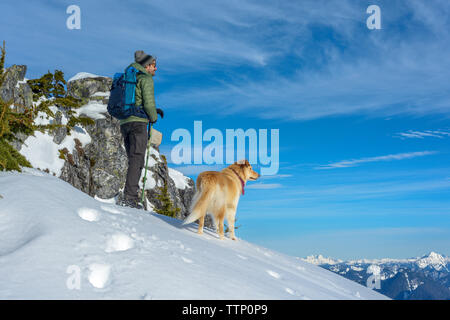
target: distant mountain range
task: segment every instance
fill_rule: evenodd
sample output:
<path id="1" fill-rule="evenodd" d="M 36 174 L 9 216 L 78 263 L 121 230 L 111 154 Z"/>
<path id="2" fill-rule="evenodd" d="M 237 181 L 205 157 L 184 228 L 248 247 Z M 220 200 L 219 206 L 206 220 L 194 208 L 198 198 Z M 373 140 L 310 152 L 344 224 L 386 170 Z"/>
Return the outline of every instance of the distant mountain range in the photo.
<path id="1" fill-rule="evenodd" d="M 346 261 L 323 257 L 322 255 L 313 256 L 309 256 L 301 260 L 303 260 L 322 267 L 363 285 L 371 288 L 395 300 L 450 300 L 450 258 L 433 252 L 421 257 L 406 259 L 376 259 L 372 260 L 366 259 L 350 261 Z"/>

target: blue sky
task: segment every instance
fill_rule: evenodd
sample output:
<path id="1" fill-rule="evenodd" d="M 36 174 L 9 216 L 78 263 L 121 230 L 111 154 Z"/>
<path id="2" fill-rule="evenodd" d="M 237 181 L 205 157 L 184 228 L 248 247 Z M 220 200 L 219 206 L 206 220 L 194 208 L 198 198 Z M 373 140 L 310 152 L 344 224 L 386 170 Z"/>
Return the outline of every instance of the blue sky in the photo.
<path id="1" fill-rule="evenodd" d="M 24 64 L 28 66 L 27 78 L 38 77 L 49 70 L 62 69 L 67 79 L 80 72 L 111 76 L 132 62 L 134 50 L 142 49 L 158 57 L 158 70 L 155 79 L 156 100 L 167 116 L 156 125 L 165 134 L 161 151 L 169 156 L 177 141 L 170 141 L 171 133 L 179 127 L 193 132 L 194 121 L 202 121 L 203 129 L 216 128 L 225 134 L 225 129 L 279 129 L 279 170 L 277 175 L 263 177 L 259 182 L 249 182 L 238 207 L 238 237 L 296 256 L 319 254 L 343 259 L 392 257 L 403 258 L 421 255 L 433 250 L 450 256 L 450 54 L 450 6 L 447 0 L 374 1 L 299 1 L 173 1 L 6 1 L 1 2 L 1 38 L 7 45 L 7 65 Z M 74 3 L 81 8 L 81 30 L 66 29 L 66 8 Z M 366 8 L 373 3 L 381 8 L 382 30 L 368 30 Z M 203 170 L 219 170 L 222 165 L 170 165 L 194 178 Z"/>

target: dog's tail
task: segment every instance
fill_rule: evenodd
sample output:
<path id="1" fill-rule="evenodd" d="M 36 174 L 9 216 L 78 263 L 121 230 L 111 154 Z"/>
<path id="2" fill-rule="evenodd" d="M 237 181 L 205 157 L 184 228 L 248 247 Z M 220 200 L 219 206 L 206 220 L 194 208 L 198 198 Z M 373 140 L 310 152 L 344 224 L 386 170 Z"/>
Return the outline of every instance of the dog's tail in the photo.
<path id="1" fill-rule="evenodd" d="M 197 182 L 197 191 L 194 196 L 190 208 L 190 214 L 184 219 L 183 225 L 188 224 L 194 222 L 206 214 L 206 212 L 210 199 L 213 194 L 214 190 L 209 187 L 205 187 L 202 182 L 200 175 Z"/>

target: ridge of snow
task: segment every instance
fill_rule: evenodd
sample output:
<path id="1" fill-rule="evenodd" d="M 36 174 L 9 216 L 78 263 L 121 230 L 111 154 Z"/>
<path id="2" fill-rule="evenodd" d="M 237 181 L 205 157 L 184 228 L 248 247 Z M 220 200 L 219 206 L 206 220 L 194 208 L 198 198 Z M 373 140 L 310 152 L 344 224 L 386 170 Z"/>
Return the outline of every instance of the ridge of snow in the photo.
<path id="1" fill-rule="evenodd" d="M 93 97 L 108 97 L 110 96 L 110 92 L 105 92 L 97 91 L 99 92 L 95 92 L 92 96 Z"/>
<path id="2" fill-rule="evenodd" d="M 430 252 L 429 254 L 422 257 L 416 261 L 416 265 L 417 264 L 419 268 L 423 269 L 429 266 L 430 266 L 439 271 L 440 270 L 445 267 L 446 263 L 446 259 L 441 255 L 437 253 L 433 252 Z"/>
<path id="3" fill-rule="evenodd" d="M 174 169 L 168 167 L 168 172 L 170 177 L 174 182 L 177 189 L 181 189 L 183 190 L 190 185 L 188 183 L 188 178 L 182 173 L 181 172 Z"/>
<path id="4" fill-rule="evenodd" d="M 197 235 L 195 225 L 182 226 L 182 221 L 142 210 L 123 207 L 96 200 L 62 180 L 38 170 L 24 168 L 23 173 L 11 172 L 0 172 L 0 189 L 3 197 L 0 201 L 0 299 L 140 299 L 144 297 L 151 299 L 365 299 L 387 299 L 385 296 L 315 265 L 256 245 L 243 240 L 233 241 L 229 239 L 220 240 L 215 232 L 206 228 L 203 235 Z"/>
<path id="5" fill-rule="evenodd" d="M 16 84 L 15 88 L 20 88 L 20 84 L 27 84 L 27 81 L 30 79 L 24 78 L 23 80 L 19 80 Z"/>
<path id="6" fill-rule="evenodd" d="M 101 76 L 86 72 L 80 72 L 78 73 L 67 81 L 68 82 L 69 82 L 86 78 L 94 78 L 103 77 L 105 76 Z"/>
<path id="7" fill-rule="evenodd" d="M 107 113 L 107 105 L 102 103 L 90 101 L 90 102 L 82 106 L 76 110 L 76 115 L 79 116 L 83 114 L 95 120 L 101 119 L 105 119 L 106 118 L 104 114 Z"/>
<path id="8" fill-rule="evenodd" d="M 338 264 L 344 262 L 341 260 L 333 260 L 335 259 L 325 257 L 319 254 L 320 255 L 312 255 L 305 257 L 307 258 L 302 259 L 303 261 L 316 265 L 321 265 L 325 264 L 332 265 Z"/>
<path id="9" fill-rule="evenodd" d="M 327 264 L 331 265 L 343 263 L 351 266 L 356 265 L 367 264 L 372 265 L 393 264 L 397 263 L 404 264 L 411 263 L 415 264 L 422 269 L 430 266 L 439 271 L 440 270 L 445 267 L 447 263 L 450 263 L 450 257 L 446 257 L 434 252 L 430 252 L 430 253 L 421 257 L 402 259 L 385 258 L 379 259 L 369 259 L 347 260 L 346 261 L 338 259 L 337 260 L 329 257 L 326 258 L 321 255 L 312 255 L 305 258 L 303 260 L 316 265 L 322 265 Z"/>

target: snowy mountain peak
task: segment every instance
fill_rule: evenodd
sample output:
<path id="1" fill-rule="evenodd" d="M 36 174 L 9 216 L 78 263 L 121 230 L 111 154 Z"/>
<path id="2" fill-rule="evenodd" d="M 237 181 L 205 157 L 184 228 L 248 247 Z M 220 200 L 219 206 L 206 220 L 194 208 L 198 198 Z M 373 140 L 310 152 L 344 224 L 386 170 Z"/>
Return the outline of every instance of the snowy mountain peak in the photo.
<path id="1" fill-rule="evenodd" d="M 383 258 L 381 259 L 369 259 L 347 260 L 336 259 L 329 257 L 324 257 L 321 255 L 311 255 L 301 259 L 305 261 L 317 265 L 331 265 L 343 263 L 350 265 L 371 264 L 375 265 L 388 264 L 392 264 L 401 263 L 406 264 L 413 263 L 417 265 L 422 269 L 430 266 L 436 269 L 441 268 L 446 266 L 446 264 L 450 262 L 450 258 L 437 253 L 433 251 L 421 257 L 402 259 Z"/>

